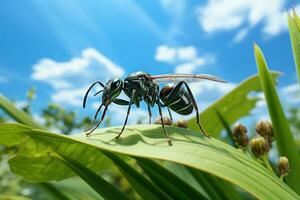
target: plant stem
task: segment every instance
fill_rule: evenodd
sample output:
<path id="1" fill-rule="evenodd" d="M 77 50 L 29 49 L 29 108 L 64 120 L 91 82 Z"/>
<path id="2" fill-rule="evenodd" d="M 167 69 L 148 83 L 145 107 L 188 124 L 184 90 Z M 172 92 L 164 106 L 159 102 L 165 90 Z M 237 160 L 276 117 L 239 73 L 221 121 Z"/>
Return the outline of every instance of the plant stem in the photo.
<path id="1" fill-rule="evenodd" d="M 274 172 L 269 162 L 268 158 L 268 154 L 264 154 L 262 157 L 262 159 L 267 169 L 272 173 L 274 173 Z"/>
<path id="2" fill-rule="evenodd" d="M 282 174 L 280 177 L 281 182 L 282 180 L 283 182 L 284 177 Z"/>

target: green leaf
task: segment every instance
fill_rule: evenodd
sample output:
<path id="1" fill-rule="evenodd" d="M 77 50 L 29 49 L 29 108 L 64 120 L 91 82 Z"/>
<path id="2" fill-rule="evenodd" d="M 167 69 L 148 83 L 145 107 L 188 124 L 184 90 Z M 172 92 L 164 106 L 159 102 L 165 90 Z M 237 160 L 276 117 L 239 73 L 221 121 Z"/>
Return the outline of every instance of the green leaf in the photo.
<path id="1" fill-rule="evenodd" d="M 285 116 L 278 96 L 275 87 L 275 85 L 268 70 L 268 68 L 263 54 L 259 46 L 255 44 L 254 47 L 254 52 L 257 66 L 263 90 L 267 104 L 269 113 L 271 118 L 275 134 L 276 144 L 280 155 L 288 157 L 290 164 L 291 168 L 291 172 L 286 178 L 287 183 L 300 195 L 300 183 L 299 185 L 300 177 L 300 159 L 293 135 L 290 128 L 287 120 Z"/>
<path id="2" fill-rule="evenodd" d="M 250 93 L 261 91 L 261 86 L 259 82 L 259 77 L 256 75 L 245 80 L 227 94 L 222 97 L 215 102 L 203 111 L 200 115 L 200 120 L 201 124 L 208 133 L 213 136 L 218 136 L 225 127 L 223 125 L 218 116 L 216 112 L 218 111 L 224 118 L 228 124 L 232 124 L 236 121 L 242 117 L 249 115 L 251 110 L 255 107 L 256 103 L 259 98 L 257 97 L 249 97 Z M 199 127 L 196 123 L 196 118 L 193 118 L 188 121 L 189 128 L 196 131 L 199 131 Z M 272 74 L 274 78 L 280 74 L 277 72 L 273 72 Z"/>
<path id="3" fill-rule="evenodd" d="M 141 158 L 136 158 L 139 164 L 152 181 L 166 192 L 174 199 L 182 200 L 195 199 L 207 199 L 204 195 L 199 192 L 190 185 L 185 182 L 174 174 L 165 168 L 153 161 Z"/>
<path id="4" fill-rule="evenodd" d="M 20 125 L 9 124 L 0 124 L 0 144 L 11 146 L 21 143 L 17 156 L 16 156 L 8 162 L 14 163 L 10 166 L 13 172 L 16 170 L 22 175 L 30 181 L 37 182 L 53 180 L 59 180 L 74 176 L 73 172 L 59 162 L 48 155 L 48 152 L 57 152 L 65 155 L 77 160 L 80 158 L 81 163 L 90 168 L 97 171 L 108 169 L 111 165 L 111 161 L 96 148 L 90 145 L 86 145 L 79 142 L 75 142 L 63 139 L 63 135 L 59 134 L 44 134 L 44 138 L 42 139 L 31 131 L 34 130 L 41 133 L 49 133 L 45 131 L 33 129 L 27 126 L 19 124 Z M 29 171 L 25 170 L 18 171 L 24 167 L 24 163 L 28 163 L 25 165 L 32 170 Z"/>
<path id="5" fill-rule="evenodd" d="M 230 144 L 236 148 L 238 148 L 238 146 L 235 142 L 234 138 L 233 137 L 233 133 L 231 128 L 229 124 L 223 116 L 217 111 L 216 112 L 216 113 L 225 130 L 226 130 L 227 135 L 230 140 Z"/>
<path id="6" fill-rule="evenodd" d="M 29 200 L 31 199 L 23 196 L 11 195 L 1 195 L 0 193 L 0 200 Z"/>
<path id="7" fill-rule="evenodd" d="M 186 168 L 185 166 L 171 162 L 167 161 L 164 161 L 159 163 L 171 172 L 190 185 L 198 191 L 204 196 L 209 199 L 210 197 L 200 184 L 195 179 Z M 200 171 L 198 170 L 194 169 L 197 171 Z"/>
<path id="8" fill-rule="evenodd" d="M 44 182 L 46 183 L 40 183 L 39 187 L 40 185 L 50 196 L 51 194 L 51 197 L 55 199 L 66 200 L 71 200 L 65 195 L 66 194 L 59 189 L 57 188 L 53 185 L 54 184 L 48 183 Z"/>
<path id="9" fill-rule="evenodd" d="M 48 152 L 57 152 L 76 160 L 87 167 L 94 170 L 102 163 L 98 161 L 103 158 L 99 154 L 97 149 L 138 157 L 153 159 L 166 160 L 194 168 L 214 175 L 238 186 L 259 199 L 300 199 L 296 193 L 274 175 L 270 174 L 268 170 L 251 158 L 246 155 L 242 152 L 214 138 L 209 139 L 202 136 L 195 136 L 196 133 L 185 129 L 173 127 L 167 127 L 168 132 L 173 141 L 173 146 L 169 146 L 164 136 L 161 126 L 157 125 L 144 125 L 128 126 L 120 139 L 116 140 L 114 138 L 119 132 L 121 127 L 115 127 L 96 130 L 88 139 L 84 134 L 68 136 L 53 133 L 35 129 L 31 129 L 23 125 L 13 124 L 0 124 L 0 142 L 10 134 L 16 134 L 23 135 L 23 140 L 19 141 L 20 150 L 9 162 L 11 169 L 16 173 L 32 181 L 39 181 L 63 179 L 73 174 L 71 170 L 56 159 L 49 157 Z M 17 136 L 15 140 L 20 140 Z"/>
<path id="10" fill-rule="evenodd" d="M 110 200 L 122 199 L 127 200 L 128 198 L 108 182 L 91 170 L 89 169 L 79 162 L 68 157 L 63 155 L 58 154 L 53 152 L 54 153 L 49 153 L 49 155 L 61 161 L 73 171 L 87 183 L 100 195 L 105 199 Z"/>
<path id="11" fill-rule="evenodd" d="M 36 184 L 34 185 L 41 185 L 42 189 L 45 189 L 47 193 L 53 197 L 52 199 L 62 199 L 58 197 L 57 196 L 58 193 L 61 193 L 69 198 L 69 199 L 74 200 L 98 199 L 102 199 L 99 195 L 99 194 L 95 192 L 92 188 L 81 179 L 79 177 L 75 177 L 73 178 L 65 179 L 65 180 L 57 182 L 51 182 Z M 47 184 L 51 184 L 49 189 L 48 185 L 49 186 L 50 185 Z"/>
<path id="12" fill-rule="evenodd" d="M 290 35 L 291 42 L 293 51 L 294 60 L 297 73 L 298 81 L 300 86 L 300 19 L 297 15 L 294 9 L 292 15 L 292 17 L 288 12 L 288 24 Z"/>
<path id="13" fill-rule="evenodd" d="M 188 170 L 198 182 L 205 190 L 211 198 L 211 199 L 218 200 L 241 200 L 242 198 L 238 192 L 236 190 L 231 184 L 211 175 L 189 167 L 187 167 Z"/>
<path id="14" fill-rule="evenodd" d="M 149 200 L 163 199 L 164 200 L 170 199 L 170 197 L 155 185 L 138 172 L 129 165 L 127 163 L 117 156 L 109 152 L 103 152 L 106 156 L 110 158 L 120 170 L 121 172 L 126 178 L 131 185 L 135 190 L 142 198 L 142 199 Z"/>
<path id="15" fill-rule="evenodd" d="M 19 109 L 12 103 L 3 95 L 0 92 L 0 108 L 1 108 L 9 115 L 18 122 L 32 127 L 35 128 L 41 129 L 45 129 L 45 128 L 33 120 L 32 117 L 25 112 Z"/>

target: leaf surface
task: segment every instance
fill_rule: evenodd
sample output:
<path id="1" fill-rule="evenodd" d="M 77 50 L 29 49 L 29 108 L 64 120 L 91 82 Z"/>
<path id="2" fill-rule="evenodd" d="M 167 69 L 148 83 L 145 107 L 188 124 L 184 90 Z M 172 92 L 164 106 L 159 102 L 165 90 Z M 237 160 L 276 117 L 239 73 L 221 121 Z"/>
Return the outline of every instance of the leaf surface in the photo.
<path id="1" fill-rule="evenodd" d="M 25 139 L 20 141 L 20 151 L 9 162 L 12 170 L 26 178 L 33 181 L 37 181 L 62 179 L 72 174 L 71 170 L 59 161 L 50 157 L 48 152 L 56 152 L 76 160 L 91 169 L 95 169 L 101 162 L 97 161 L 97 151 L 92 151 L 97 149 L 124 154 L 135 157 L 139 157 L 151 159 L 165 160 L 191 167 L 195 169 L 207 172 L 232 183 L 247 191 L 259 199 L 299 199 L 299 197 L 294 191 L 281 181 L 274 175 L 270 174 L 268 170 L 242 152 L 214 138 L 210 139 L 196 136 L 191 131 L 184 129 L 172 127 L 166 127 L 173 141 L 173 146 L 169 146 L 163 134 L 162 128 L 158 125 L 144 125 L 128 126 L 120 139 L 116 140 L 114 138 L 120 132 L 120 127 L 115 127 L 96 130 L 94 134 L 87 138 L 84 134 L 70 136 L 60 135 L 53 133 L 35 129 L 31 129 L 23 125 L 13 124 L 0 124 L 0 142 L 9 134 L 17 134 L 22 135 Z"/>
<path id="2" fill-rule="evenodd" d="M 265 98 L 267 103 L 269 114 L 271 118 L 275 134 L 276 143 L 280 156 L 286 156 L 289 160 L 291 168 L 291 172 L 286 178 L 289 185 L 300 195 L 300 183 L 299 185 L 300 177 L 300 158 L 296 144 L 288 122 L 286 118 L 282 107 L 276 90 L 275 85 L 272 79 L 269 71 L 263 54 L 259 46 L 255 44 L 254 47 L 254 51 L 256 62 L 260 77 L 260 82 L 261 82 Z"/>

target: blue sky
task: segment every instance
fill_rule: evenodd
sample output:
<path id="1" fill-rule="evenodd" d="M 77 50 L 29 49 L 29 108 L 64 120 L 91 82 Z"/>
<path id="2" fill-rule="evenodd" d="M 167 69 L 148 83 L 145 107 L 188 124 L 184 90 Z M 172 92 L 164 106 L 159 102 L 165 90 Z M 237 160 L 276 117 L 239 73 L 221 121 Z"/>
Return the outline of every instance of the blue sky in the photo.
<path id="1" fill-rule="evenodd" d="M 25 1 L 5 0 L 0 2 L 0 91 L 11 99 L 21 102 L 25 99 L 26 90 L 34 86 L 37 90 L 37 98 L 34 104 L 34 110 L 38 113 L 41 108 L 53 101 L 71 109 L 87 114 L 98 105 L 94 102 L 89 111 L 82 111 L 80 106 L 85 89 L 89 84 L 98 79 L 105 82 L 112 77 L 117 76 L 125 77 L 128 73 L 141 70 L 154 74 L 182 72 L 191 73 L 209 73 L 220 77 L 231 82 L 226 85 L 222 85 L 207 83 L 192 86 L 202 109 L 218 97 L 229 91 L 240 81 L 257 72 L 252 49 L 253 42 L 257 42 L 263 50 L 271 69 L 281 71 L 285 74 L 279 80 L 279 92 L 284 96 L 291 93 L 291 98 L 286 100 L 286 103 L 299 103 L 300 96 L 293 96 L 297 90 L 295 70 L 286 21 L 286 11 L 293 6 L 300 11 L 300 4 L 295 1 L 281 0 L 221 0 L 217 1 L 213 0 L 203 1 L 181 0 L 136 1 L 130 0 L 119 1 L 71 0 L 38 1 L 32 0 Z M 111 113 L 121 119 L 125 108 L 111 107 Z M 145 116 L 145 110 L 135 110 L 136 116 Z"/>

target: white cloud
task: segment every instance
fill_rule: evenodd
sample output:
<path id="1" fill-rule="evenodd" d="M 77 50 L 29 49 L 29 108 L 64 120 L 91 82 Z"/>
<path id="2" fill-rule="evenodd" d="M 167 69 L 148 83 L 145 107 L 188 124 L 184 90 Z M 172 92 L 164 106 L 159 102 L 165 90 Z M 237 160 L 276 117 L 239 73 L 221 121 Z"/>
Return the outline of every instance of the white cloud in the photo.
<path id="1" fill-rule="evenodd" d="M 240 30 L 235 36 L 233 40 L 234 43 L 238 43 L 242 41 L 248 34 L 249 30 L 246 28 L 244 28 Z"/>
<path id="2" fill-rule="evenodd" d="M 300 104 L 300 88 L 298 83 L 294 83 L 296 84 L 292 84 L 287 86 L 283 88 L 282 89 L 281 94 L 282 92 L 282 95 L 285 99 L 288 104 Z"/>
<path id="3" fill-rule="evenodd" d="M 23 100 L 19 101 L 17 101 L 15 102 L 15 106 L 19 109 L 25 108 L 24 107 L 27 105 L 27 101 Z"/>
<path id="4" fill-rule="evenodd" d="M 205 32 L 210 33 L 221 31 L 224 31 L 241 29 L 242 26 L 246 26 L 246 29 L 250 29 L 259 24 L 263 24 L 263 33 L 267 36 L 273 36 L 278 34 L 287 29 L 287 23 L 285 6 L 286 0 L 263 0 L 265 1 L 257 0 L 246 1 L 244 0 L 209 0 L 206 6 L 198 7 L 197 11 L 198 15 L 198 20 L 202 28 Z M 242 40 L 246 33 L 244 29 L 240 30 L 235 39 L 237 42 Z M 296 9 L 300 9 L 300 4 L 296 6 Z"/>
<path id="5" fill-rule="evenodd" d="M 53 101 L 59 103 L 63 105 L 80 106 L 82 105 L 82 100 L 84 95 L 86 91 L 86 88 L 74 88 L 72 89 L 61 89 L 56 91 L 51 97 Z"/>
<path id="6" fill-rule="evenodd" d="M 197 83 L 190 84 L 191 90 L 192 90 L 194 95 L 197 96 L 199 96 L 201 98 L 207 99 L 207 102 L 210 98 L 216 100 L 217 98 L 222 96 L 234 88 L 237 85 L 234 83 L 219 83 L 217 82 L 204 80 L 204 81 Z"/>
<path id="7" fill-rule="evenodd" d="M 194 72 L 197 68 L 199 66 L 201 66 L 205 64 L 206 62 L 207 61 L 203 58 L 197 58 L 189 62 L 187 62 L 177 66 L 175 69 L 175 73 L 181 73 L 190 74 Z"/>
<path id="8" fill-rule="evenodd" d="M 194 73 L 197 69 L 200 66 L 213 63 L 215 60 L 213 56 L 209 54 L 204 54 L 204 55 L 200 57 L 197 50 L 194 46 L 183 46 L 175 48 L 176 47 L 172 47 L 165 45 L 159 45 L 156 50 L 155 59 L 158 61 L 170 63 L 177 65 L 175 69 L 175 73 Z"/>
<path id="9" fill-rule="evenodd" d="M 158 46 L 156 50 L 155 58 L 157 61 L 170 62 L 174 62 L 176 57 L 176 49 L 169 47 L 165 45 L 160 45 L 162 46 Z"/>
<path id="10" fill-rule="evenodd" d="M 33 80 L 41 81 L 49 84 L 57 89 L 67 88 L 71 88 L 75 84 L 81 85 L 85 85 L 92 81 L 97 80 L 102 80 L 106 81 L 111 77 L 117 76 L 121 76 L 125 73 L 123 69 L 116 65 L 102 54 L 95 49 L 91 48 L 88 48 L 83 50 L 80 57 L 76 57 L 66 62 L 58 62 L 48 58 L 41 59 L 38 63 L 33 66 L 33 72 L 31 76 Z"/>
<path id="11" fill-rule="evenodd" d="M 300 105 L 300 88 L 298 83 L 293 84 L 278 88 L 277 92 L 282 106 L 285 111 L 286 115 L 288 114 L 288 109 L 292 107 L 299 107 Z M 263 119 L 267 119 L 271 118 L 269 117 L 267 105 L 263 92 L 261 92 L 257 95 L 260 99 L 262 99 L 257 102 L 256 107 L 252 112 L 254 121 L 258 121 Z"/>
<path id="12" fill-rule="evenodd" d="M 177 52 L 178 60 L 189 60 L 196 59 L 197 55 L 197 51 L 195 47 L 193 46 L 187 46 L 185 47 L 181 47 L 177 49 Z"/>
<path id="13" fill-rule="evenodd" d="M 93 82 L 99 80 L 105 83 L 107 81 L 111 78 L 116 77 L 123 76 L 125 71 L 95 49 L 91 48 L 86 48 L 88 49 L 84 49 L 79 57 L 75 57 L 69 60 L 70 61 L 60 62 L 47 58 L 41 59 L 38 63 L 33 66 L 33 72 L 31 76 L 32 79 L 43 82 L 48 84 L 54 88 L 54 92 L 50 98 L 55 102 L 66 105 L 78 106 L 82 104 L 82 99 L 88 86 Z"/>

